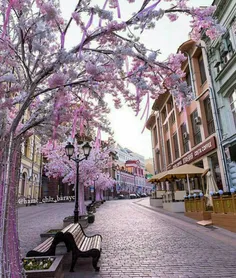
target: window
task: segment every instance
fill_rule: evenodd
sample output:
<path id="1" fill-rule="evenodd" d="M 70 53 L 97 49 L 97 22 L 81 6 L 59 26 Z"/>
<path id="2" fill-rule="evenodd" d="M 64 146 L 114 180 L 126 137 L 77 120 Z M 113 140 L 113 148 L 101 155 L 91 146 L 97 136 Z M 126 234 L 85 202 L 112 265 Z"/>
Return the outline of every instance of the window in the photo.
<path id="1" fill-rule="evenodd" d="M 203 84 L 206 80 L 205 66 L 204 65 L 203 57 L 201 54 L 200 57 L 198 59 L 200 74 L 201 80 L 201 84 Z"/>
<path id="2" fill-rule="evenodd" d="M 184 153 L 188 152 L 189 150 L 188 136 L 187 131 L 186 125 L 185 123 L 181 125 L 181 131 L 182 137 L 183 149 Z"/>
<path id="3" fill-rule="evenodd" d="M 30 142 L 29 138 L 27 138 L 24 143 L 23 155 L 27 157 L 29 157 L 30 143 Z"/>
<path id="4" fill-rule="evenodd" d="M 173 100 L 172 96 L 168 103 L 168 107 L 169 113 L 173 110 L 173 111 L 170 116 L 170 123 L 173 124 L 175 123 L 175 116 L 173 108 L 174 108 Z"/>
<path id="5" fill-rule="evenodd" d="M 215 131 L 214 121 L 212 111 L 210 99 L 208 96 L 204 101 L 204 106 L 206 118 L 207 127 L 208 131 L 208 135 L 210 135 L 214 133 Z"/>
<path id="6" fill-rule="evenodd" d="M 188 86 L 191 87 L 192 87 L 191 78 L 190 72 L 186 72 L 186 81 Z"/>
<path id="7" fill-rule="evenodd" d="M 21 196 L 24 196 L 26 184 L 26 173 L 23 173 L 22 176 L 21 190 L 20 193 Z"/>
<path id="8" fill-rule="evenodd" d="M 170 140 L 167 140 L 166 144 L 167 148 L 167 160 L 168 164 L 171 164 L 172 160 L 171 162 L 171 151 L 170 144 Z"/>
<path id="9" fill-rule="evenodd" d="M 231 113 L 232 111 L 235 126 L 236 128 L 236 89 L 235 89 L 232 94 L 231 94 L 229 98 L 230 102 L 230 103 Z"/>
<path id="10" fill-rule="evenodd" d="M 199 124 L 196 123 L 196 119 L 198 118 L 198 113 L 196 109 L 190 116 L 191 120 L 192 128 L 193 131 L 194 145 L 196 145 L 200 143 L 201 143 L 202 139 L 201 137 L 201 133 Z"/>
<path id="11" fill-rule="evenodd" d="M 228 32 L 224 37 L 220 44 L 220 49 L 219 47 L 220 53 L 221 58 L 222 56 L 223 62 L 223 63 L 227 63 L 230 59 L 232 57 L 233 51 L 232 44 L 231 40 L 230 35 Z"/>
<path id="12" fill-rule="evenodd" d="M 176 132 L 173 136 L 174 150 L 175 160 L 179 158 L 179 152 L 178 141 L 177 134 Z"/>
<path id="13" fill-rule="evenodd" d="M 161 113 L 162 115 L 162 123 L 164 123 L 166 121 L 166 123 L 167 124 L 163 125 L 164 132 L 167 132 L 168 130 L 168 120 L 167 122 L 166 120 L 167 114 L 166 108 L 164 108 Z"/>
<path id="14" fill-rule="evenodd" d="M 157 130 L 156 125 L 153 130 L 154 146 L 156 146 L 158 142 L 157 134 Z"/>

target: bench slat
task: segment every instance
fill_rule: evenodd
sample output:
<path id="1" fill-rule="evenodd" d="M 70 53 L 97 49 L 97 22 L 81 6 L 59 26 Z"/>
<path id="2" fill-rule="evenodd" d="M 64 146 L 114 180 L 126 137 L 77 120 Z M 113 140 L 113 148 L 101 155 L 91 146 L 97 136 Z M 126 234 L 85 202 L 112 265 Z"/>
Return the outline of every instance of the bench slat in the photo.
<path id="1" fill-rule="evenodd" d="M 35 248 L 33 250 L 37 251 L 41 249 L 44 249 L 45 245 L 46 247 L 47 245 L 52 243 L 53 239 L 53 237 L 49 237 L 49 238 L 44 241 L 44 242 L 40 244 Z"/>
<path id="2" fill-rule="evenodd" d="M 91 246 L 91 238 L 88 238 L 84 240 L 83 244 L 80 248 L 81 251 L 86 251 L 92 248 L 88 248 Z"/>

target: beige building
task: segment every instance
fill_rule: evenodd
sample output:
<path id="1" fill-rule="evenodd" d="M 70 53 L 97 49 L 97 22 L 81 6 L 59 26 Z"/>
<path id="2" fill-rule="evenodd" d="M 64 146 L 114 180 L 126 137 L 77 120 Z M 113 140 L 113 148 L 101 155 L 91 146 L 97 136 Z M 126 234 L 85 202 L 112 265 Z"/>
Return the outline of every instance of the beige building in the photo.
<path id="1" fill-rule="evenodd" d="M 40 139 L 37 135 L 33 135 L 26 139 L 26 140 L 22 145 L 22 154 L 20 172 L 20 181 L 18 194 L 19 198 L 23 197 L 31 199 L 33 198 L 38 199 L 40 196 L 40 183 L 41 179 L 42 165 L 40 149 L 41 145 L 40 144 Z"/>
<path id="2" fill-rule="evenodd" d="M 147 158 L 149 159 L 145 159 L 145 169 L 147 173 L 154 175 L 154 171 L 153 158 Z"/>

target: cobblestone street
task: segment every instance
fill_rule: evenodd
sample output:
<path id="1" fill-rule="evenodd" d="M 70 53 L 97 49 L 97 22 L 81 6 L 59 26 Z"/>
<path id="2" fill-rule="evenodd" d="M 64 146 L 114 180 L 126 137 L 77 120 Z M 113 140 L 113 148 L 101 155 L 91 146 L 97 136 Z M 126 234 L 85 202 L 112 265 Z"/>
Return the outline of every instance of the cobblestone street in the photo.
<path id="1" fill-rule="evenodd" d="M 129 200 L 108 201 L 97 210 L 95 222 L 84 231 L 88 234 L 100 233 L 103 237 L 102 252 L 100 263 L 101 268 L 99 273 L 94 272 L 90 259 L 78 259 L 74 274 L 65 269 L 65 278 L 70 278 L 79 277 L 83 278 L 98 277 L 110 278 L 121 277 L 187 277 L 236 277 L 236 235 L 220 228 L 207 228 L 196 225 L 194 220 L 184 217 L 183 214 L 161 213 L 162 209 L 154 209 L 149 207 L 149 199 Z M 72 215 L 74 203 L 57 204 L 45 204 L 34 207 L 24 207 L 19 209 L 19 227 L 23 253 L 35 247 L 40 241 L 39 234 L 49 229 L 62 227 L 62 220 L 65 216 Z"/>

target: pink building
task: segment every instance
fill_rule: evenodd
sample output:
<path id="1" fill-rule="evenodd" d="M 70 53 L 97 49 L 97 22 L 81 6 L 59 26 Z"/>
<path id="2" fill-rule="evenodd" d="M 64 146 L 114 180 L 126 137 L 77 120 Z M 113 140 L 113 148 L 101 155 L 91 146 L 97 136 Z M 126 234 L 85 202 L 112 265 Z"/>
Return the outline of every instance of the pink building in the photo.
<path id="1" fill-rule="evenodd" d="M 194 99 L 188 107 L 179 111 L 175 104 L 175 99 L 168 93 L 162 94 L 154 103 L 152 107 L 153 111 L 147 122 L 146 126 L 151 132 L 155 174 L 180 166 L 187 163 L 206 169 L 211 171 L 219 189 L 223 189 L 224 185 L 224 179 L 220 153 L 217 147 L 217 141 L 213 115 L 212 110 L 212 100 L 210 96 L 210 92 L 207 71 L 207 65 L 201 48 L 197 47 L 196 43 L 189 39 L 181 45 L 178 50 L 185 54 L 186 60 L 182 67 L 186 74 L 186 81 L 191 88 L 194 95 Z M 199 189 L 204 191 L 206 187 L 202 188 L 201 178 L 197 177 L 191 181 L 191 190 Z M 176 186 L 175 190 L 186 190 L 185 185 L 180 181 Z"/>

